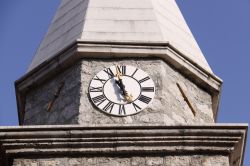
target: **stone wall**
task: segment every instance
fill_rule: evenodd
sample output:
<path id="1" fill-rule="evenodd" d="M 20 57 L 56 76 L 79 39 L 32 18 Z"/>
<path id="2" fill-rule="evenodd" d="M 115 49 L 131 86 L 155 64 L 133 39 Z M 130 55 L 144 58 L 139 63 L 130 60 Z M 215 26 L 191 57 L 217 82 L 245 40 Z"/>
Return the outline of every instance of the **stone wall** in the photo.
<path id="1" fill-rule="evenodd" d="M 193 156 L 175 156 L 153 157 L 97 157 L 89 158 L 91 157 L 68 158 L 54 158 L 34 159 L 15 159 L 12 166 L 229 166 L 229 162 L 228 157 L 224 156 L 207 156 L 195 155 Z"/>
<path id="2" fill-rule="evenodd" d="M 190 124 L 196 124 L 213 123 L 212 100 L 210 94 L 209 94 L 198 87 L 193 83 L 163 61 L 159 59 L 143 59 L 111 60 L 93 60 L 83 59 L 83 60 L 45 83 L 41 86 L 30 90 L 26 97 L 25 119 L 24 122 L 25 125 L 52 124 L 79 124 L 83 125 L 102 124 L 152 124 L 167 125 Z M 104 68 L 105 68 L 117 64 L 132 65 L 140 68 L 148 73 L 155 83 L 156 89 L 156 94 L 152 103 L 144 110 L 138 114 L 122 118 L 108 115 L 98 110 L 91 104 L 88 93 L 88 88 L 90 81 L 94 75 Z M 180 82 L 197 113 L 195 117 L 193 114 L 175 83 Z M 66 81 L 59 96 L 56 100 L 50 112 L 46 111 L 48 104 L 53 98 L 55 92 L 62 81 Z"/>
<path id="3" fill-rule="evenodd" d="M 26 97 L 25 114 L 24 121 L 24 125 L 28 125 L 59 124 L 76 124 L 78 123 L 80 99 L 81 79 L 80 72 L 81 74 L 81 63 L 77 63 L 77 64 L 63 72 L 54 77 L 50 80 L 44 83 L 40 86 L 34 88 L 30 90 Z M 60 86 L 62 82 L 65 82 L 60 92 L 58 97 L 55 101 L 50 111 L 47 111 L 48 104 L 54 99 L 54 95 Z"/>
<path id="4" fill-rule="evenodd" d="M 0 166 L 6 166 L 13 165 L 12 160 L 16 166 L 44 166 L 63 165 L 61 166 L 80 165 L 161 165 L 186 166 L 192 165 L 217 166 L 243 166 L 244 151 L 246 143 L 246 137 L 248 126 L 245 124 L 237 124 L 233 125 L 227 124 L 211 124 L 205 125 L 161 126 L 149 126 L 145 125 L 141 126 L 134 126 L 130 125 L 126 126 L 89 126 L 89 127 L 77 125 L 26 126 L 14 127 L 0 127 Z"/>

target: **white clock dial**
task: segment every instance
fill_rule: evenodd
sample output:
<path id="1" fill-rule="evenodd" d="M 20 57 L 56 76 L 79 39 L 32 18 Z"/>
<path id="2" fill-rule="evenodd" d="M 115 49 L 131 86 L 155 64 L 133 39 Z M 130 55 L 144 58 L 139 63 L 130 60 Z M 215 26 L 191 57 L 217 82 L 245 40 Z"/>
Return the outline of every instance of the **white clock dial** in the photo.
<path id="1" fill-rule="evenodd" d="M 106 113 L 117 116 L 125 116 L 132 115 L 138 113 L 148 106 L 149 103 L 153 100 L 155 93 L 155 88 L 154 83 L 147 73 L 138 68 L 132 66 L 126 65 L 122 65 L 120 66 L 112 66 L 101 71 L 96 75 L 94 77 L 91 81 L 89 87 L 89 93 L 91 100 L 95 106 Z"/>

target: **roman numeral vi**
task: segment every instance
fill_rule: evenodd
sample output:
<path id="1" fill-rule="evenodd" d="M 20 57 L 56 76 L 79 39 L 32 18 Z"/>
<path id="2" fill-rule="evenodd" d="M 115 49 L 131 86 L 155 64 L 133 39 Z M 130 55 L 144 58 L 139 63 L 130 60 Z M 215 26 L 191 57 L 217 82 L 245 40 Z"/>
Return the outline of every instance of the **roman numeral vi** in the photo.
<path id="1" fill-rule="evenodd" d="M 126 113 L 125 106 L 123 105 L 119 105 L 119 115 L 123 115 L 121 114 L 126 115 Z"/>

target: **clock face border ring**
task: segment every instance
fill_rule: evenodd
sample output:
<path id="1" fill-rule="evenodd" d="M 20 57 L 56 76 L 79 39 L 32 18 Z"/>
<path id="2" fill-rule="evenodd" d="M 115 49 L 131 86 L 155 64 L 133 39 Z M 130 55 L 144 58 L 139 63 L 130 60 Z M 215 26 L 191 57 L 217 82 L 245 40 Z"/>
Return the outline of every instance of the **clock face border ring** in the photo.
<path id="1" fill-rule="evenodd" d="M 155 93 L 155 85 L 153 79 L 145 72 L 139 68 L 132 66 L 128 65 L 124 65 L 116 66 L 113 65 L 108 68 L 105 68 L 97 73 L 91 80 L 89 84 L 88 93 L 89 93 L 88 97 L 89 97 L 92 104 L 100 111 L 105 114 L 114 116 L 119 117 L 124 117 L 133 115 L 137 114 L 147 107 L 153 100 Z M 129 92 L 133 91 L 131 95 L 136 96 L 136 99 L 133 99 L 132 102 L 122 103 L 118 102 L 118 103 L 114 101 L 106 95 L 105 91 L 105 87 L 112 79 L 120 81 L 116 75 L 119 74 L 118 67 L 120 67 L 120 71 L 126 71 L 121 75 L 125 76 L 122 78 L 124 83 L 126 84 L 122 84 L 126 87 L 133 86 L 134 84 L 131 85 L 131 81 L 127 82 L 123 80 L 130 79 L 137 83 L 136 95 L 133 90 L 129 89 Z M 113 91 L 113 96 L 117 96 L 119 89 L 115 91 L 112 87 Z M 110 85 L 114 86 L 114 81 Z M 112 73 L 112 75 L 109 74 Z M 121 86 L 118 87 L 121 88 Z"/>

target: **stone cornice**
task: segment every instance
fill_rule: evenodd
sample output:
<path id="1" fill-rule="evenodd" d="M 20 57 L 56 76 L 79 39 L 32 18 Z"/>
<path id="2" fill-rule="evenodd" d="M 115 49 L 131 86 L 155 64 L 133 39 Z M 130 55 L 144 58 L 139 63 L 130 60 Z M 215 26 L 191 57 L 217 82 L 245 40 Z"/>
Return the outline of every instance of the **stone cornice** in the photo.
<path id="1" fill-rule="evenodd" d="M 46 80 L 52 77 L 56 74 L 63 71 L 63 70 L 72 65 L 80 58 L 106 59 L 129 58 L 159 58 L 163 60 L 172 66 L 181 73 L 193 81 L 199 86 L 207 91 L 212 95 L 213 104 L 214 120 L 217 116 L 218 107 L 222 82 L 217 76 L 210 72 L 206 70 L 197 64 L 186 56 L 180 52 L 169 43 L 139 43 L 105 42 L 83 41 L 76 41 L 53 57 L 26 74 L 15 82 L 16 94 L 18 107 L 19 123 L 21 126 L 23 120 L 25 105 L 25 94 L 29 89 L 42 83 Z"/>
<path id="2" fill-rule="evenodd" d="M 118 155 L 139 155 L 187 155 L 222 155 L 229 156 L 230 160 L 230 165 L 239 166 L 243 165 L 243 160 L 247 134 L 247 130 L 248 126 L 243 124 L 222 124 L 216 125 L 177 126 L 128 126 L 130 125 L 116 126 L 109 125 L 103 126 L 62 126 L 45 126 L 11 127 L 0 127 L 0 139 L 1 163 L 6 163 L 12 159 L 18 157 L 40 157 L 53 155 L 53 157 L 90 155 L 110 155 L 114 156 Z"/>

